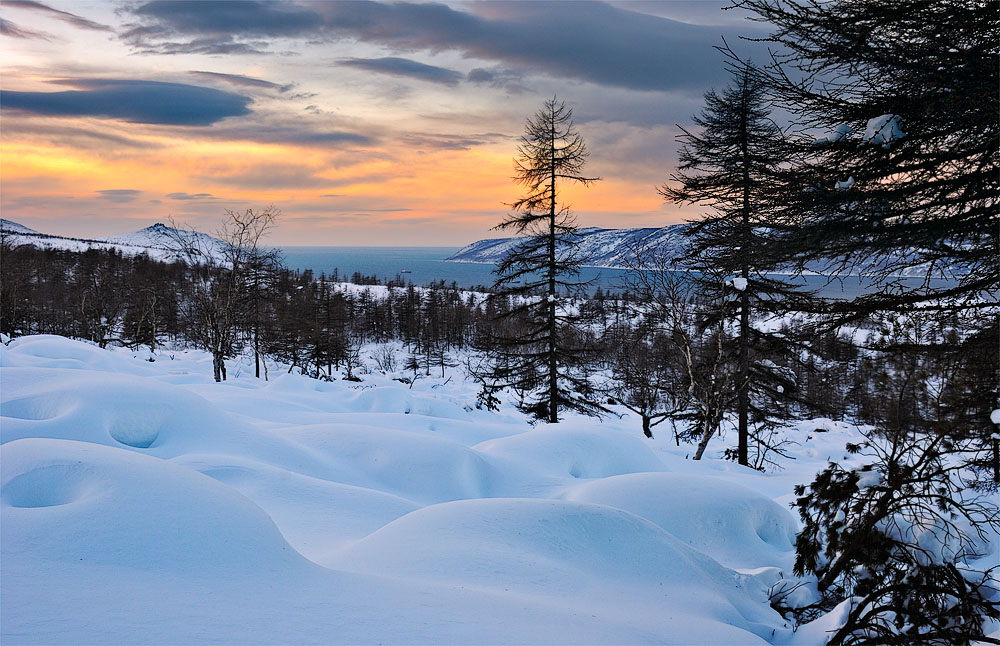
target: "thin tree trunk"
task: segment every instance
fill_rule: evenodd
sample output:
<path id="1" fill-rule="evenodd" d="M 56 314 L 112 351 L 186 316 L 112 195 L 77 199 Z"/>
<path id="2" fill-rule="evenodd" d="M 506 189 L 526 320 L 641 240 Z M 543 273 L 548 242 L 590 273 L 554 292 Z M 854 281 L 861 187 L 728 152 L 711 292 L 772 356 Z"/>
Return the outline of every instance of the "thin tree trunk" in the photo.
<path id="1" fill-rule="evenodd" d="M 711 426 L 707 425 L 699 440 L 693 460 L 701 460 L 704 452 L 711 438 L 714 434 L 714 430 Z"/>
<path id="2" fill-rule="evenodd" d="M 737 378 L 738 435 L 738 463 L 742 465 L 748 465 L 748 451 L 749 437 L 748 428 L 749 404 L 749 294 L 744 290 L 741 295 L 740 336 L 740 352 Z M 749 272 L 745 264 L 742 271 L 745 280 Z"/>
<path id="3" fill-rule="evenodd" d="M 749 228 L 750 202 L 750 156 L 749 151 L 747 115 L 749 107 L 747 103 L 748 79 L 745 74 L 742 94 L 743 106 L 741 113 L 741 151 L 743 159 L 743 195 L 741 243 L 740 253 L 741 261 L 741 275 L 743 282 L 740 298 L 740 321 L 739 362 L 737 374 L 738 449 L 738 464 L 748 466 L 748 449 L 749 437 L 748 428 L 749 406 L 749 344 L 750 326 L 749 317 L 750 301 L 748 289 L 749 273 L 748 253 L 750 226 Z"/>
<path id="4" fill-rule="evenodd" d="M 995 483 L 1000 483 L 1000 441 L 994 437 L 992 440 L 992 454 L 993 477 Z"/>
<path id="5" fill-rule="evenodd" d="M 555 125 L 554 116 L 551 125 L 550 196 L 549 232 L 548 261 L 548 284 L 549 364 L 549 423 L 558 423 L 558 377 L 556 356 L 557 346 L 556 311 L 556 173 L 555 150 Z"/>

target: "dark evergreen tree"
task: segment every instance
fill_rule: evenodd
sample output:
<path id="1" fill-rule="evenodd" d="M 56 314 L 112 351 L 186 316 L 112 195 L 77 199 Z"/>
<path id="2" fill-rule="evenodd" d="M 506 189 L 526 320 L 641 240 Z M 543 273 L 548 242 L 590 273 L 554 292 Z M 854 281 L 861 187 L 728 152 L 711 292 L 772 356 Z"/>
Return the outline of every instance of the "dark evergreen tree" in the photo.
<path id="1" fill-rule="evenodd" d="M 844 269 L 858 267 L 871 270 L 883 287 L 837 307 L 842 319 L 857 319 L 878 311 L 904 311 L 912 307 L 939 309 L 988 307 L 1000 287 L 1000 91 L 1000 5 L 994 0 L 902 0 L 890 3 L 854 1 L 830 3 L 777 0 L 741 0 L 738 4 L 755 12 L 760 20 L 775 26 L 770 40 L 781 46 L 767 80 L 807 137 L 803 143 L 809 159 L 799 167 L 801 185 L 810 188 L 795 195 L 802 233 L 791 240 L 802 263 L 835 257 Z M 899 275 L 951 278 L 955 281 L 899 285 Z"/>
<path id="2" fill-rule="evenodd" d="M 963 492 L 962 473 L 968 455 L 977 449 L 968 441 L 953 442 L 946 434 L 930 434 L 905 430 L 881 436 L 872 435 L 861 445 L 849 445 L 847 450 L 871 457 L 871 462 L 854 471 L 832 462 L 808 487 L 798 486 L 796 505 L 804 525 L 796 540 L 795 574 L 816 576 L 820 600 L 814 605 L 792 609 L 781 606 L 788 590 L 778 590 L 775 606 L 806 622 L 846 602 L 840 625 L 830 638 L 829 644 L 939 644 L 1000 643 L 983 632 L 985 618 L 1000 619 L 1000 606 L 994 568 L 985 572 L 969 569 L 963 562 L 981 557 L 986 538 L 1000 529 L 1000 513 L 988 499 Z"/>
<path id="3" fill-rule="evenodd" d="M 797 503 L 806 524 L 797 544 L 797 571 L 816 574 L 825 607 L 845 602 L 847 611 L 834 643 L 1000 643 L 982 634 L 985 617 L 997 617 L 996 591 L 986 591 L 968 564 L 975 555 L 975 544 L 962 536 L 996 522 L 996 510 L 978 516 L 967 509 L 975 495 L 966 477 L 982 465 L 988 448 L 986 412 L 997 406 L 994 372 L 1000 329 L 993 324 L 1000 280 L 1000 12 L 996 0 L 901 0 L 897 2 L 742 0 L 737 2 L 773 26 L 772 41 L 778 44 L 767 80 L 804 134 L 801 148 L 807 155 L 795 166 L 802 191 L 789 195 L 789 209 L 800 214 L 798 235 L 782 240 L 776 255 L 793 254 L 803 266 L 833 257 L 826 270 L 871 272 L 876 287 L 855 298 L 832 303 L 825 324 L 831 330 L 845 323 L 889 328 L 877 346 L 871 373 L 878 385 L 862 396 L 862 413 L 871 417 L 886 439 L 872 438 L 874 480 L 830 466 Z M 973 321 L 967 342 L 954 339 L 943 344 L 920 328 L 927 314 L 941 323 L 957 313 Z M 991 348 L 994 368 L 984 371 L 961 355 L 973 348 Z M 932 392 L 927 386 L 931 373 L 940 382 Z M 905 275 L 923 278 L 918 285 L 902 280 Z"/>
<path id="4" fill-rule="evenodd" d="M 522 404 L 524 410 L 551 423 L 559 422 L 559 409 L 568 408 L 591 414 L 602 410 L 589 394 L 590 386 L 585 377 L 578 373 L 576 365 L 586 351 L 577 344 L 573 329 L 576 317 L 560 295 L 581 289 L 584 284 L 577 279 L 582 260 L 574 251 L 577 238 L 575 220 L 559 194 L 558 187 L 567 181 L 587 185 L 599 179 L 583 175 L 582 170 L 588 156 L 587 146 L 572 122 L 572 110 L 553 97 L 527 122 L 515 160 L 515 181 L 525 188 L 525 195 L 511 205 L 511 213 L 495 228 L 516 233 L 523 239 L 499 264 L 496 271 L 496 298 L 513 299 L 515 305 L 502 313 L 507 321 L 498 328 L 499 336 L 491 343 L 493 353 L 491 383 L 514 388 L 525 394 Z"/>
<path id="5" fill-rule="evenodd" d="M 773 356 L 789 343 L 787 337 L 766 332 L 753 325 L 753 318 L 790 311 L 806 297 L 791 284 L 770 273 L 782 268 L 782 259 L 765 247 L 765 242 L 781 234 L 782 206 L 787 189 L 781 166 L 788 161 L 788 149 L 784 144 L 784 134 L 770 117 L 771 107 L 761 75 L 749 64 L 733 66 L 733 83 L 720 94 L 713 90 L 705 94 L 705 109 L 693 118 L 700 131 L 682 129 L 679 171 L 659 191 L 669 201 L 706 205 L 713 210 L 702 219 L 693 221 L 685 233 L 692 239 L 682 263 L 698 273 L 701 292 L 721 307 L 709 313 L 702 326 L 711 327 L 719 321 L 738 320 L 733 352 L 738 433 L 737 462 L 749 465 L 749 436 L 763 438 L 780 416 L 787 416 L 786 402 L 795 385 L 788 371 L 763 355 Z"/>

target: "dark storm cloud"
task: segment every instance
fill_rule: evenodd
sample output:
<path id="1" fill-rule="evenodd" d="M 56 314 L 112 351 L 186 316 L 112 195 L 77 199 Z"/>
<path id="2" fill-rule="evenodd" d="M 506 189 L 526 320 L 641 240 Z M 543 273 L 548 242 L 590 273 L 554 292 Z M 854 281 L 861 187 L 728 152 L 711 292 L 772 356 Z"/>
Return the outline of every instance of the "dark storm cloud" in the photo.
<path id="1" fill-rule="evenodd" d="M 189 73 L 209 80 L 216 80 L 243 87 L 268 89 L 283 93 L 291 89 L 294 85 L 290 84 L 282 85 L 268 81 L 242 75 L 203 71 L 192 71 Z"/>
<path id="2" fill-rule="evenodd" d="M 39 11 L 53 16 L 63 21 L 80 28 L 97 31 L 112 31 L 111 27 L 95 22 L 72 13 L 56 9 L 35 0 L 4 0 L 3 6 L 7 8 L 15 8 Z"/>
<path id="3" fill-rule="evenodd" d="M 441 4 L 339 2 L 304 5 L 258 1 L 196 3 L 155 0 L 133 10 L 142 23 L 122 36 L 140 51 L 168 53 L 243 46 L 259 52 L 265 50 L 269 38 L 290 37 L 315 41 L 349 39 L 385 46 L 400 51 L 457 51 L 468 57 L 489 60 L 524 71 L 593 82 L 602 85 L 654 91 L 703 87 L 725 78 L 713 47 L 725 36 L 732 39 L 754 27 L 695 25 L 596 2 L 575 2 L 472 4 L 466 12 Z M 481 71 L 473 76 L 472 82 L 490 82 Z M 181 42 L 184 37 L 196 37 L 188 42 Z"/>
<path id="4" fill-rule="evenodd" d="M 87 116 L 111 118 L 137 123 L 201 126 L 210 125 L 227 117 L 249 114 L 249 97 L 210 88 L 181 84 L 150 81 L 79 79 L 56 82 L 84 89 L 55 92 L 38 92 L 0 91 L 0 101 L 5 109 L 55 116 Z"/>
<path id="5" fill-rule="evenodd" d="M 133 11 L 138 17 L 155 20 L 180 32 L 189 33 L 227 33 L 250 34 L 261 36 L 295 36 L 307 33 L 323 23 L 321 17 L 310 9 L 292 4 L 263 0 L 203 0 L 199 2 L 191 2 L 187 0 L 154 0 L 138 7 Z"/>
<path id="6" fill-rule="evenodd" d="M 370 58 L 348 58 L 338 60 L 339 64 L 379 73 L 412 78 L 447 85 L 455 85 L 463 78 L 462 74 L 453 70 L 420 63 L 409 59 L 396 57 Z"/>
<path id="7" fill-rule="evenodd" d="M 0 35 L 24 39 L 33 39 L 51 41 L 55 38 L 50 34 L 43 32 L 29 29 L 16 24 L 11 21 L 0 18 Z"/>
<path id="8" fill-rule="evenodd" d="M 97 191 L 101 199 L 117 203 L 125 203 L 133 201 L 142 193 L 142 191 L 133 189 L 112 189 L 108 190 L 101 190 Z"/>
<path id="9" fill-rule="evenodd" d="M 409 50 L 430 50 L 455 49 L 470 57 L 501 61 L 531 71 L 542 71 L 554 76 L 566 76 L 599 84 L 643 90 L 660 90 L 704 86 L 706 79 L 720 76 L 719 62 L 712 48 L 724 35 L 736 37 L 733 28 L 704 27 L 592 2 L 522 3 L 471 5 L 472 9 L 490 15 L 476 15 L 436 4 L 358 2 L 325 4 L 317 8 L 324 13 L 329 30 L 361 40 Z"/>

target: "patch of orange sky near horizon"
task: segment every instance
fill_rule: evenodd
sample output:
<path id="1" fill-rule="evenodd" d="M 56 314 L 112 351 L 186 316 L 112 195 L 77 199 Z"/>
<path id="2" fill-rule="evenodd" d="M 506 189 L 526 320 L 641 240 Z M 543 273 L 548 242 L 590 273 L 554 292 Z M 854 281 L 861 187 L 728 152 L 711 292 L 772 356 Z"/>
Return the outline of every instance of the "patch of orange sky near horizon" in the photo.
<path id="1" fill-rule="evenodd" d="M 93 199 L 100 190 L 139 190 L 144 198 L 127 204 L 103 205 L 108 210 L 141 212 L 141 221 L 165 220 L 192 206 L 162 199 L 182 187 L 185 192 L 210 194 L 219 198 L 197 208 L 199 229 L 212 220 L 210 212 L 247 205 L 276 205 L 284 214 L 283 224 L 276 232 L 277 242 L 287 244 L 321 244 L 338 241 L 325 239 L 324 231 L 347 233 L 355 229 L 374 226 L 386 228 L 412 221 L 480 230 L 495 226 L 522 189 L 512 181 L 512 152 L 497 144 L 460 150 L 369 150 L 368 159 L 338 166 L 329 152 L 313 147 L 234 141 L 180 140 L 148 133 L 138 136 L 152 148 L 112 153 L 4 137 L 1 156 L 4 201 L 21 204 L 18 210 L 40 220 L 48 220 L 44 199 L 36 211 L 26 206 L 33 195 L 79 202 Z M 598 223 L 586 221 L 582 225 L 631 226 L 614 221 L 616 212 L 647 213 L 659 209 L 662 202 L 650 186 L 638 191 L 635 184 L 621 178 L 609 178 L 588 187 L 566 184 L 560 188 L 561 199 L 578 213 L 607 214 L 612 221 Z M 268 186 L 264 176 L 261 186 L 253 186 L 253 173 L 264 168 L 297 168 L 314 178 L 308 186 Z M 336 200 L 350 204 L 345 212 L 338 213 Z M 93 231 L 90 236 L 109 235 L 116 231 Z M 336 227 L 316 227 L 325 218 Z M 442 235 L 447 244 L 454 244 L 454 236 Z M 419 244 L 434 243 L 432 236 L 419 240 Z M 320 236 L 310 238 L 311 229 Z M 341 234 L 337 240 L 352 239 Z"/>

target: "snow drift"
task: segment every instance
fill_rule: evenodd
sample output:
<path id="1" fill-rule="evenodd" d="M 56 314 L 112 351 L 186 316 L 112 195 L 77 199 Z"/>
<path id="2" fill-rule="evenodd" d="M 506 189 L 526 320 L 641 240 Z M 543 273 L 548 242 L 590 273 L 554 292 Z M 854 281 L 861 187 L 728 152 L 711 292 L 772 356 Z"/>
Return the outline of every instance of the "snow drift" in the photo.
<path id="1" fill-rule="evenodd" d="M 646 441 L 633 415 L 601 421 L 571 416 L 558 426 L 530 426 L 507 403 L 500 413 L 474 409 L 476 385 L 461 380 L 420 379 L 411 389 L 385 375 L 366 373 L 364 382 L 321 382 L 290 374 L 268 382 L 242 377 L 216 385 L 210 378 L 210 356 L 192 350 L 157 354 L 105 349 L 56 337 L 24 337 L 0 347 L 0 559 L 0 642 L 11 643 L 780 643 L 794 637 L 767 602 L 768 587 L 786 575 L 791 561 L 795 521 L 786 506 L 794 484 L 805 481 L 830 458 L 839 459 L 850 429 L 829 421 L 801 427 L 800 459 L 784 473 L 765 475 L 714 458 L 695 464 L 668 438 Z M 235 361 L 230 375 L 252 373 Z"/>

